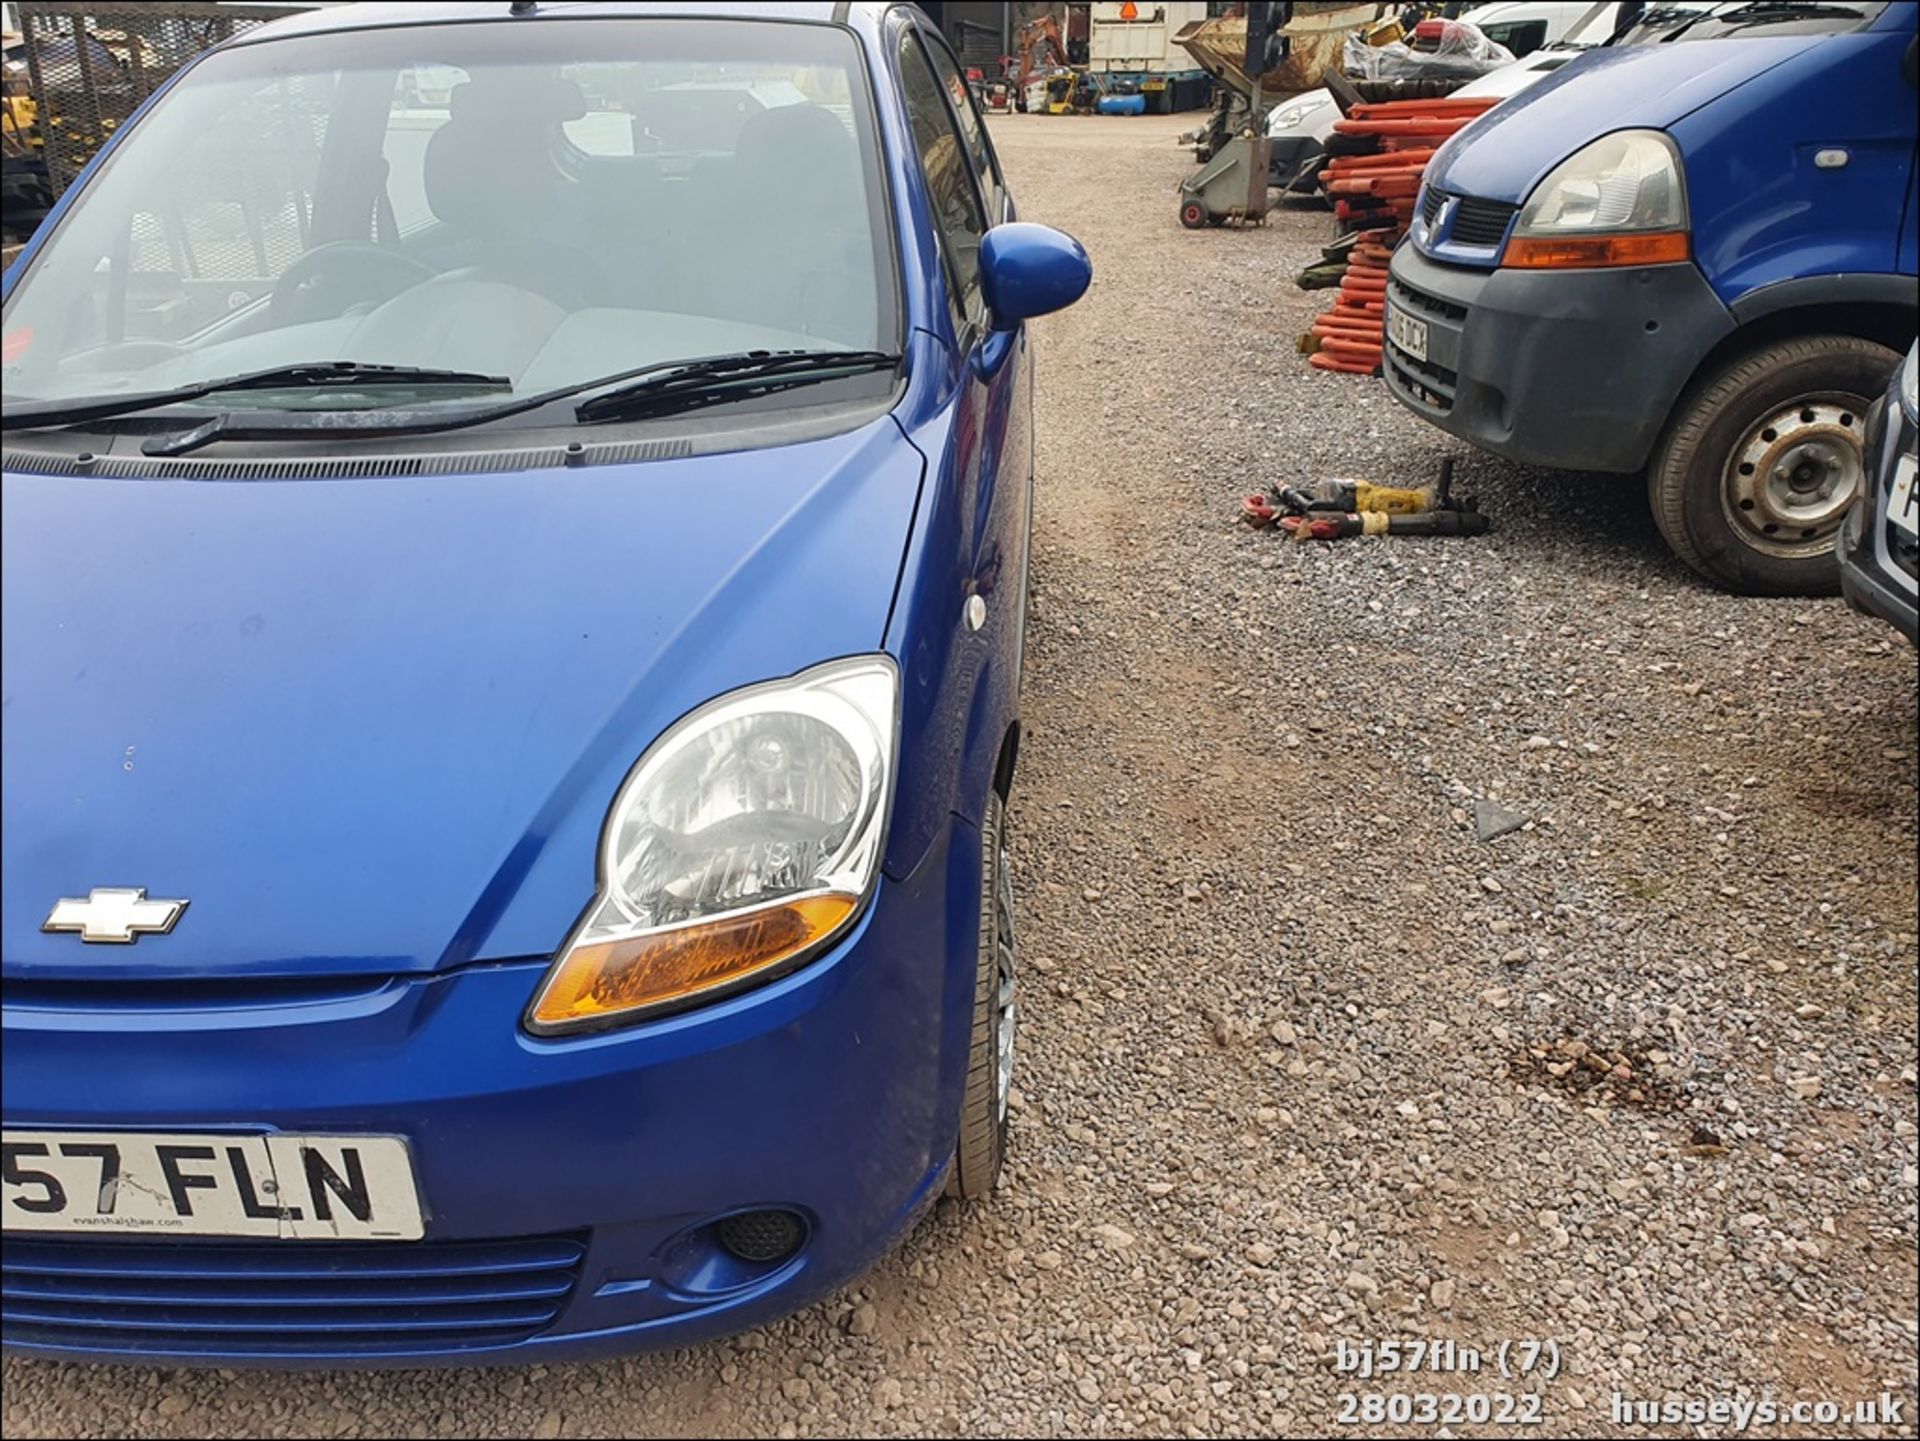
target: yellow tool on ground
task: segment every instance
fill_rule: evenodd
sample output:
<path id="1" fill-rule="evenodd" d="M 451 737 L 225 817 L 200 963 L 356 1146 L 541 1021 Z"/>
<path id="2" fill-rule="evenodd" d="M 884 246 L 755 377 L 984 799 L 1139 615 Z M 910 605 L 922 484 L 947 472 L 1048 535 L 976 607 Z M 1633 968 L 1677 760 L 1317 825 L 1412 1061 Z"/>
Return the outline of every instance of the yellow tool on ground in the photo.
<path id="1" fill-rule="evenodd" d="M 1311 492 L 1314 501 L 1336 505 L 1345 512 L 1363 514 L 1415 515 L 1441 508 L 1437 502 L 1437 486 L 1411 488 L 1383 486 L 1365 480 L 1336 478 L 1319 483 Z"/>
<path id="2" fill-rule="evenodd" d="M 1267 494 L 1247 496 L 1243 501 L 1243 519 L 1262 529 L 1287 514 L 1297 520 L 1315 522 L 1314 526 L 1287 525 L 1297 538 L 1332 538 L 1336 534 L 1482 534 L 1487 525 L 1471 497 L 1456 503 L 1452 494 L 1454 457 L 1443 457 L 1435 483 L 1419 487 L 1392 487 L 1354 478 L 1333 478 L 1317 482 L 1305 490 L 1282 484 L 1273 486 Z M 1406 524 L 1406 517 L 1434 517 L 1432 523 Z M 1471 516 L 1471 520 L 1447 520 L 1447 516 Z M 1389 525 L 1389 518 L 1403 518 L 1401 523 Z"/>

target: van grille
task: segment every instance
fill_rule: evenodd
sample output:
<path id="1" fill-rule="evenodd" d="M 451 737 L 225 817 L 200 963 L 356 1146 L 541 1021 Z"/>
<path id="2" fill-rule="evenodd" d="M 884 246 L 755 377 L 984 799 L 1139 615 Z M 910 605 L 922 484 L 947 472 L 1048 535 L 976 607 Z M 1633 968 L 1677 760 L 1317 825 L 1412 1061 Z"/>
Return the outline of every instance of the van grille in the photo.
<path id="1" fill-rule="evenodd" d="M 1459 244 L 1483 247 L 1498 246 L 1504 239 L 1509 225 L 1517 209 L 1515 205 L 1463 196 L 1455 207 L 1449 238 Z"/>
<path id="2" fill-rule="evenodd" d="M 1392 300 L 1399 308 L 1417 314 L 1435 317 L 1454 322 L 1464 321 L 1468 308 L 1414 288 L 1395 276 L 1389 281 L 1389 293 Z"/>
<path id="3" fill-rule="evenodd" d="M 1512 204 L 1467 196 L 1457 197 L 1445 237 L 1433 236 L 1468 246 L 1491 248 L 1501 244 L 1518 207 Z M 1422 220 L 1431 236 L 1450 195 L 1429 184 L 1422 191 L 1420 202 Z"/>

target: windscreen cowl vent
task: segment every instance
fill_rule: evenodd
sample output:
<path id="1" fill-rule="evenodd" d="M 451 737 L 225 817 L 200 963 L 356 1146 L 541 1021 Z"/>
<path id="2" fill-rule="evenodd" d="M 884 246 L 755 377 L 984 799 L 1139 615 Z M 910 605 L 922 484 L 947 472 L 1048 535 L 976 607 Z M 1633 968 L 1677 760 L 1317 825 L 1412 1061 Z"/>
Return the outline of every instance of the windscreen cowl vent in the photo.
<path id="1" fill-rule="evenodd" d="M 260 482 L 323 479 L 382 479 L 634 463 L 682 458 L 695 453 L 691 440 L 624 441 L 517 449 L 298 458 L 275 457 L 241 460 L 102 455 L 67 451 L 9 442 L 0 453 L 0 463 L 10 472 L 120 479 L 162 478 L 183 480 Z"/>

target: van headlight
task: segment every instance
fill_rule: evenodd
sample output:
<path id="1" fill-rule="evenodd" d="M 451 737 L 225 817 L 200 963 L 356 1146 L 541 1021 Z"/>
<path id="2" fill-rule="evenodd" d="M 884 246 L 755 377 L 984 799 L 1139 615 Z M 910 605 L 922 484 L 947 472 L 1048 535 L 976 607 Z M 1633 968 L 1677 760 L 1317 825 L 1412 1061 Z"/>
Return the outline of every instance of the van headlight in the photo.
<path id="1" fill-rule="evenodd" d="M 555 959 L 528 1011 L 525 1025 L 536 1034 L 553 1034 L 629 1021 L 725 996 L 784 974 L 848 929 L 867 902 L 877 879 L 894 766 L 899 684 L 894 661 L 878 654 L 831 662 L 785 680 L 736 691 L 699 708 L 674 725 L 644 754 L 616 795 L 601 838 L 597 896 Z"/>
<path id="2" fill-rule="evenodd" d="M 1624 130 L 1600 137 L 1558 165 L 1536 187 L 1522 207 L 1502 257 L 1504 266 L 1527 268 L 1584 268 L 1678 262 L 1690 258 L 1689 224 L 1682 166 L 1676 147 L 1662 131 Z"/>
<path id="3" fill-rule="evenodd" d="M 1268 131 L 1270 135 L 1293 128 L 1334 103 L 1330 95 L 1322 94 L 1315 97 L 1289 103 L 1273 112 L 1269 120 Z"/>

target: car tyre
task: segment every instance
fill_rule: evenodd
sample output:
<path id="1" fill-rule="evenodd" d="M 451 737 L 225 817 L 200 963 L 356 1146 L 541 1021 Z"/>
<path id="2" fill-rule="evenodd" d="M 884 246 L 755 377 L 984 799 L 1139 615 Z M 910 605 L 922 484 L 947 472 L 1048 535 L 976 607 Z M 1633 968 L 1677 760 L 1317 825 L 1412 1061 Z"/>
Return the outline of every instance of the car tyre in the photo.
<path id="1" fill-rule="evenodd" d="M 1014 1024 L 1017 1014 L 1014 999 L 1016 964 L 1011 879 L 1004 840 L 1004 803 L 997 792 L 991 792 L 981 832 L 982 860 L 979 933 L 967 1073 L 959 1138 L 947 1188 L 948 1194 L 970 1200 L 988 1195 L 997 1183 L 1005 1157 Z"/>
<path id="2" fill-rule="evenodd" d="M 1837 594 L 1840 584 L 1833 550 L 1848 506 L 1869 482 L 1863 439 L 1867 409 L 1900 359 L 1883 346 L 1852 337 L 1832 335 L 1782 341 L 1741 355 L 1688 389 L 1656 448 L 1648 470 L 1649 499 L 1659 530 L 1675 553 L 1695 571 L 1725 589 L 1752 595 L 1804 596 Z"/>

